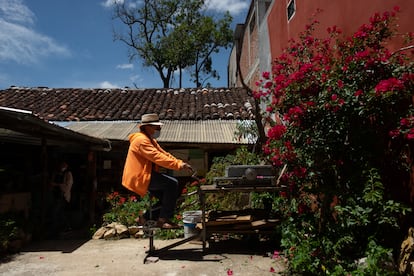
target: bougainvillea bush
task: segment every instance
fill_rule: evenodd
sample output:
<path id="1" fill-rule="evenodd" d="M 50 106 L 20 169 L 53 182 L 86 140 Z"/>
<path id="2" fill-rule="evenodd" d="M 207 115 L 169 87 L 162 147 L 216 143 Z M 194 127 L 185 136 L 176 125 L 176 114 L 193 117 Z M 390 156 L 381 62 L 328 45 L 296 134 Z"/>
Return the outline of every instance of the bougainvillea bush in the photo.
<path id="1" fill-rule="evenodd" d="M 411 41 L 412 35 L 405 35 L 407 44 L 392 53 L 386 45 L 397 35 L 395 27 L 399 10 L 397 6 L 393 11 L 375 14 L 350 37 L 345 37 L 336 25 L 327 29 L 327 39 L 316 38 L 312 35 L 319 22 L 314 21 L 307 26 L 297 41 L 290 41 L 289 46 L 283 54 L 274 61 L 271 72 L 264 72 L 254 96 L 267 103 L 266 116 L 271 125 L 264 151 L 273 165 L 280 167 L 288 165 L 281 182 L 288 188 L 275 199 L 274 207 L 282 211 L 285 218 L 282 228 L 282 242 L 289 265 L 289 271 L 311 275 L 391 275 L 393 270 L 401 235 L 400 224 L 402 217 L 410 211 L 397 197 L 395 192 L 408 177 L 411 166 L 411 145 L 414 140 L 414 110 L 412 106 L 414 79 Z M 271 118 L 277 113 L 283 122 L 276 124 Z"/>

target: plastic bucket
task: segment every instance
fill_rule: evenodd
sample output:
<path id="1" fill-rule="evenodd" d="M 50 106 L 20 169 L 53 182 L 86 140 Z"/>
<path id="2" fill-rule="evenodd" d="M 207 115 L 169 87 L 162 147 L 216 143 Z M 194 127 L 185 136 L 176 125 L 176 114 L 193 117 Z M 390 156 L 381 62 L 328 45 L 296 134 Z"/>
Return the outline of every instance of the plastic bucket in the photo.
<path id="1" fill-rule="evenodd" d="M 202 216 L 202 212 L 201 210 L 198 210 L 194 211 L 189 211 L 183 212 L 184 233 L 184 238 L 188 238 L 198 234 L 198 232 L 196 228 L 196 224 L 200 222 L 201 222 Z"/>

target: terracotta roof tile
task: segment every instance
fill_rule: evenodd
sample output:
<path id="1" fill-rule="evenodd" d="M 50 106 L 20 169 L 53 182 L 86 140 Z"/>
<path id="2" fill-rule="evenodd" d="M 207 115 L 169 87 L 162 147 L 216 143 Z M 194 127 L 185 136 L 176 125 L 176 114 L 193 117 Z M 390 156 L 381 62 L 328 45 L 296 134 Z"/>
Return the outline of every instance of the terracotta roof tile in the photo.
<path id="1" fill-rule="evenodd" d="M 66 88 L 30 88 L 12 87 L 0 91 L 0 106 L 28 110 L 47 120 L 56 121 L 85 121 L 98 120 L 102 121 L 123 120 L 140 120 L 142 114 L 149 113 L 158 113 L 162 120 L 213 120 L 254 119 L 253 99 L 247 95 L 246 90 L 241 88 L 221 89 L 130 89 L 88 89 Z"/>

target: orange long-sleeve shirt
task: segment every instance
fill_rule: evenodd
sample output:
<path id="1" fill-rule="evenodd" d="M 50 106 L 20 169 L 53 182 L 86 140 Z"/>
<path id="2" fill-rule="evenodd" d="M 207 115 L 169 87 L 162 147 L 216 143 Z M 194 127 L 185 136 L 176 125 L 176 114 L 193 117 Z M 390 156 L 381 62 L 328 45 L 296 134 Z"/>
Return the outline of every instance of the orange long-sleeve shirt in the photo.
<path id="1" fill-rule="evenodd" d="M 124 167 L 122 182 L 123 186 L 141 196 L 145 196 L 148 190 L 151 174 L 153 164 L 156 164 L 154 170 L 158 170 L 158 166 L 174 170 L 178 170 L 182 167 L 183 161 L 174 157 L 169 153 L 162 149 L 155 139 L 149 140 L 151 139 L 144 134 L 139 132 L 130 135 L 129 138 L 130 144 Z"/>

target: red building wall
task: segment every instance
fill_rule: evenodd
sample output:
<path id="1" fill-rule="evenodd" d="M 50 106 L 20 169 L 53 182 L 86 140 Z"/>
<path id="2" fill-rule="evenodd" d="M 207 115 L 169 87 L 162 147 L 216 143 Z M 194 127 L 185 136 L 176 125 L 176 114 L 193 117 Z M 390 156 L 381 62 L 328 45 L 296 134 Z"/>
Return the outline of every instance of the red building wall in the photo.
<path id="1" fill-rule="evenodd" d="M 345 35 L 353 34 L 362 24 L 369 23 L 369 18 L 376 12 L 382 13 L 386 11 L 392 11 L 394 6 L 400 6 L 400 11 L 398 17 L 399 31 L 403 33 L 410 32 L 414 32 L 413 18 L 414 16 L 414 0 L 314 0 L 295 0 L 296 4 L 296 12 L 289 23 L 287 19 L 287 7 L 290 0 L 281 0 L 274 3 L 268 17 L 268 23 L 270 43 L 271 47 L 272 59 L 278 57 L 286 47 L 289 39 L 294 38 L 305 29 L 305 25 L 310 23 L 312 16 L 319 9 L 323 10 L 315 18 L 320 22 L 315 33 L 315 37 L 327 37 L 326 29 L 335 25 L 339 27 Z M 395 42 L 390 48 L 398 47 L 398 42 Z"/>

